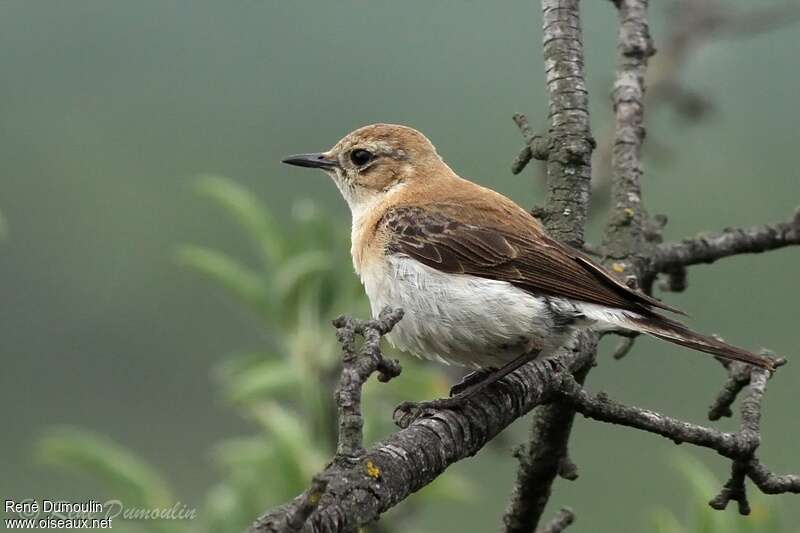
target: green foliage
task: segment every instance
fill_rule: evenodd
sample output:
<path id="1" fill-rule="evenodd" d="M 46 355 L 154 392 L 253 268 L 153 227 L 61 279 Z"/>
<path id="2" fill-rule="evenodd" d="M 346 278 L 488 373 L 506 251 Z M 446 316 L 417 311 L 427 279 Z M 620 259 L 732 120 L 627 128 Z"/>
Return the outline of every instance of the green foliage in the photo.
<path id="1" fill-rule="evenodd" d="M 75 471 L 90 475 L 104 483 L 113 499 L 118 500 L 128 509 L 169 509 L 178 501 L 166 482 L 153 467 L 129 450 L 115 443 L 105 436 L 95 434 L 87 430 L 69 427 L 51 428 L 38 442 L 35 452 L 38 459 L 45 464 Z M 155 533 L 181 533 L 188 530 L 188 524 L 180 522 L 167 522 L 155 520 L 140 521 L 132 528 L 125 530 Z"/>
<path id="2" fill-rule="evenodd" d="M 714 510 L 707 503 L 718 493 L 724 482 L 717 478 L 704 463 L 688 453 L 675 455 L 672 464 L 685 480 L 687 487 L 687 500 L 691 504 L 683 520 L 668 510 L 661 508 L 655 510 L 651 516 L 651 522 L 655 533 L 776 533 L 789 531 L 780 525 L 776 505 L 756 490 L 749 490 L 748 495 L 751 506 L 751 513 L 748 517 L 739 515 L 735 502 L 731 502 L 725 511 Z"/>
<path id="3" fill-rule="evenodd" d="M 51 428 L 37 443 L 36 455 L 44 463 L 66 468 L 77 468 L 94 476 L 105 483 L 118 498 L 133 506 L 142 507 L 156 507 L 171 506 L 175 499 L 169 486 L 151 466 L 137 457 L 128 450 L 116 444 L 108 438 L 85 430 L 68 427 Z"/>
<path id="4" fill-rule="evenodd" d="M 207 278 L 257 314 L 270 341 L 261 351 L 230 354 L 213 369 L 212 375 L 226 401 L 256 428 L 255 434 L 226 440 L 213 447 L 212 457 L 222 480 L 210 489 L 200 510 L 200 520 L 185 525 L 175 521 L 161 521 L 154 531 L 180 531 L 239 532 L 268 507 L 285 502 L 307 488 L 312 475 L 323 468 L 336 448 L 336 410 L 332 394 L 338 378 L 340 351 L 330 320 L 341 312 L 365 316 L 370 312 L 350 263 L 348 233 L 308 201 L 293 207 L 290 222 L 279 225 L 256 197 L 232 181 L 216 176 L 201 176 L 196 183 L 196 192 L 221 207 L 250 239 L 258 262 L 251 266 L 223 251 L 196 245 L 181 245 L 176 251 L 177 262 Z M 129 451 L 104 439 L 80 429 L 54 431 L 40 442 L 41 455 L 51 463 L 73 467 L 103 480 L 113 496 L 138 505 L 163 507 L 164 502 L 172 504 L 175 498 L 155 469 Z M 431 366 L 405 360 L 402 376 L 388 384 L 368 383 L 364 391 L 365 436 L 368 443 L 393 430 L 389 414 L 400 400 L 438 396 L 446 392 L 448 382 Z M 405 521 L 426 498 L 468 500 L 476 491 L 467 481 L 449 473 L 430 486 L 402 510 Z M 381 520 L 381 531 L 392 530 L 392 517 Z"/>

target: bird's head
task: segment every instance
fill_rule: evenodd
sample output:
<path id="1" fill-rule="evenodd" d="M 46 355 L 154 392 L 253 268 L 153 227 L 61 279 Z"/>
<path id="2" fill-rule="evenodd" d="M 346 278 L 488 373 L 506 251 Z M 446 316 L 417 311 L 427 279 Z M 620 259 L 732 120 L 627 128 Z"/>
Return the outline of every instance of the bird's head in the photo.
<path id="1" fill-rule="evenodd" d="M 360 210 L 378 201 L 393 191 L 421 180 L 429 180 L 446 168 L 431 142 L 421 133 L 409 127 L 389 124 L 375 124 L 360 128 L 348 134 L 326 152 L 294 155 L 284 159 L 284 163 L 297 166 L 322 169 L 333 179 L 353 211 Z"/>

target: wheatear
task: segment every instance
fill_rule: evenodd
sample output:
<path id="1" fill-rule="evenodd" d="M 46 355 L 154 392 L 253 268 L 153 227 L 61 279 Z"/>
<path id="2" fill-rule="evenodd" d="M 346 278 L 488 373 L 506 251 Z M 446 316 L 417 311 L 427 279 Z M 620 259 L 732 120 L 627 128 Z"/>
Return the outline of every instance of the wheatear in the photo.
<path id="1" fill-rule="evenodd" d="M 692 349 L 772 369 L 772 360 L 692 331 L 683 325 L 656 312 L 655 308 L 678 312 L 662 302 L 628 287 L 584 254 L 549 237 L 538 220 L 507 197 L 459 177 L 439 156 L 431 142 L 417 130 L 400 125 L 376 124 L 352 131 L 327 152 L 296 155 L 283 160 L 287 164 L 321 169 L 333 179 L 352 212 L 352 260 L 376 315 L 385 306 L 402 307 L 406 314 L 386 338 L 395 346 L 421 357 L 492 371 L 492 382 L 537 356 L 547 356 L 566 343 L 577 328 L 642 332 Z"/>

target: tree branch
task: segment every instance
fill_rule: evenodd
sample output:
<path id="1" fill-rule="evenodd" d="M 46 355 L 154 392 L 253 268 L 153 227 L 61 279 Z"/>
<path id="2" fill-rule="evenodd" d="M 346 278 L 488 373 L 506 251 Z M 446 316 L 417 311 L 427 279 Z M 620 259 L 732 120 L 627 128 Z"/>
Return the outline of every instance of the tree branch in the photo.
<path id="1" fill-rule="evenodd" d="M 380 347 L 380 339 L 402 319 L 403 310 L 385 308 L 376 319 L 363 321 L 342 315 L 333 321 L 342 350 L 342 368 L 335 396 L 338 413 L 339 428 L 336 453 L 334 459 L 325 471 L 315 476 L 309 489 L 292 501 L 261 517 L 252 527 L 250 531 L 272 531 L 291 532 L 302 531 L 307 521 L 321 502 L 323 495 L 337 488 L 336 470 L 360 463 L 366 452 L 363 447 L 363 420 L 361 408 L 361 393 L 363 386 L 373 373 L 378 373 L 378 380 L 384 383 L 401 374 L 401 368 L 398 361 L 384 359 Z M 356 346 L 356 336 L 364 337 L 360 350 Z M 372 462 L 366 461 L 367 475 L 371 474 Z"/>
<path id="2" fill-rule="evenodd" d="M 512 174 L 519 174 L 530 161 L 532 159 L 546 161 L 549 156 L 549 142 L 546 137 L 534 133 L 529 124 L 527 117 L 523 114 L 517 113 L 512 118 L 519 128 L 526 144 L 512 163 L 511 170 Z"/>
<path id="3" fill-rule="evenodd" d="M 552 484 L 557 475 L 572 480 L 577 479 L 577 469 L 568 456 L 568 442 L 576 412 L 569 403 L 557 402 L 538 408 L 534 415 L 528 445 L 520 448 L 515 455 L 519 460 L 519 465 L 509 504 L 503 517 L 504 531 L 509 532 L 527 532 L 535 530 L 542 517 L 550 496 Z M 575 374 L 580 381 L 584 380 L 595 355 L 597 338 L 593 336 L 585 335 L 578 340 L 576 347 L 579 358 L 575 366 L 579 369 Z"/>
<path id="4" fill-rule="evenodd" d="M 719 0 L 669 0 L 655 5 L 664 7 L 669 15 L 666 33 L 658 45 L 658 54 L 648 69 L 646 80 L 648 90 L 644 103 L 651 113 L 656 107 L 671 106 L 687 125 L 699 123 L 713 112 L 713 94 L 706 94 L 685 85 L 682 73 L 689 59 L 714 39 L 747 37 L 794 24 L 800 15 L 800 5 L 794 0 L 789 0 L 777 5 L 767 5 L 746 9 L 739 9 Z M 612 172 L 611 162 L 615 139 L 613 128 L 609 128 L 598 136 L 598 145 L 593 166 L 593 202 L 601 204 L 606 200 L 606 192 Z M 669 145 L 656 147 L 662 158 L 669 155 Z"/>
<path id="5" fill-rule="evenodd" d="M 708 416 L 709 420 L 714 421 L 724 417 L 728 417 L 732 416 L 731 407 L 739 393 L 750 383 L 753 366 L 744 363 L 717 358 L 718 360 L 728 372 L 728 378 L 722 389 L 717 395 L 709 409 Z M 786 358 L 775 358 L 775 368 L 778 368 L 787 363 Z M 766 350 L 762 350 L 763 355 L 774 357 L 774 354 Z"/>
<path id="6" fill-rule="evenodd" d="M 770 375 L 767 370 L 751 367 L 746 396 L 742 402 L 741 411 L 741 429 L 736 433 L 730 433 L 678 420 L 647 409 L 623 405 L 610 399 L 602 393 L 595 396 L 590 395 L 567 373 L 562 374 L 562 394 L 572 403 L 576 410 L 588 418 L 638 429 L 660 435 L 680 444 L 684 442 L 711 449 L 732 460 L 732 476 L 719 493 L 709 504 L 716 509 L 724 509 L 731 500 L 738 501 L 740 514 L 749 514 L 750 510 L 745 489 L 745 478 L 749 477 L 763 492 L 772 494 L 789 492 L 800 493 L 800 475 L 773 475 L 762 465 L 754 455 L 761 441 L 760 430 L 761 404 Z"/>
<path id="7" fill-rule="evenodd" d="M 585 81 L 583 48 L 578 0 L 542 0 L 544 62 L 549 100 L 549 115 L 551 123 L 548 135 L 549 149 L 547 156 L 548 194 L 545 206 L 548 230 L 553 237 L 577 247 L 582 245 L 584 228 L 587 216 L 590 191 L 591 155 L 595 143 L 591 135 L 588 102 L 588 92 Z"/>
<path id="8" fill-rule="evenodd" d="M 335 392 L 335 400 L 338 410 L 339 429 L 335 461 L 346 460 L 356 460 L 364 454 L 363 441 L 363 419 L 361 411 L 361 389 L 371 375 L 377 371 L 379 381 L 386 382 L 400 374 L 401 368 L 398 361 L 384 359 L 380 349 L 380 339 L 403 317 L 403 311 L 399 309 L 395 310 L 385 309 L 377 319 L 365 322 L 344 316 L 339 317 L 333 321 L 343 353 L 343 365 L 338 386 Z M 356 335 L 363 336 L 364 342 L 360 350 L 356 349 Z"/>
<path id="9" fill-rule="evenodd" d="M 547 156 L 548 194 L 545 206 L 539 213 L 551 235 L 560 240 L 580 248 L 584 239 L 584 230 L 590 197 L 591 155 L 595 142 L 591 135 L 587 90 L 585 81 L 583 47 L 578 0 L 542 0 L 544 61 L 548 88 L 550 125 Z M 568 442 L 575 414 L 571 406 L 562 402 L 539 408 L 534 415 L 529 446 L 520 449 L 518 456 L 520 464 L 509 504 L 503 518 L 506 533 L 526 533 L 536 529 L 550 496 L 552 483 L 559 473 L 568 472 L 567 478 L 577 478 L 576 468 L 568 456 Z M 585 332 L 576 339 L 580 365 L 576 377 L 583 382 L 595 356 L 598 337 Z M 522 129 L 527 145 L 533 150 L 532 137 L 518 119 L 514 119 Z"/>
<path id="10" fill-rule="evenodd" d="M 563 507 L 551 521 L 543 527 L 536 530 L 536 533 L 560 533 L 575 521 L 575 516 L 572 510 L 567 507 Z"/>
<path id="11" fill-rule="evenodd" d="M 650 262 L 651 272 L 664 272 L 692 265 L 704 263 L 712 263 L 721 258 L 748 253 L 759 253 L 792 245 L 800 245 L 800 210 L 797 210 L 790 221 L 744 228 L 728 228 L 718 233 L 705 234 L 676 243 L 668 243 L 658 246 Z"/>
<path id="12" fill-rule="evenodd" d="M 644 230 L 646 215 L 642 205 L 640 179 L 642 174 L 641 153 L 645 135 L 643 120 L 644 114 L 645 76 L 648 60 L 655 52 L 646 16 L 647 0 L 617 0 L 619 24 L 618 41 L 618 69 L 612 93 L 612 101 L 615 114 L 615 133 L 611 164 L 613 172 L 611 191 L 613 206 L 610 219 L 606 227 L 603 249 L 606 256 L 621 261 L 614 264 L 617 272 L 625 270 L 637 275 L 642 273 L 638 263 L 632 270 L 626 267 L 624 261 L 639 258 L 644 251 Z"/>
<path id="13" fill-rule="evenodd" d="M 396 363 L 384 360 L 379 348 L 380 339 L 400 319 L 401 311 L 385 310 L 378 319 L 364 322 L 346 318 L 336 319 L 337 330 L 343 349 L 343 370 L 336 402 L 351 425 L 340 433 L 339 450 L 346 449 L 347 453 L 339 452 L 323 472 L 314 477 L 311 488 L 290 502 L 267 513 L 256 521 L 250 532 L 329 532 L 350 531 L 377 520 L 380 515 L 438 477 L 449 465 L 475 454 L 509 424 L 535 407 L 559 400 L 590 418 L 659 434 L 678 443 L 685 442 L 712 449 L 734 461 L 734 474 L 713 503 L 720 508 L 731 499 L 739 500 L 741 511 L 746 508 L 742 472 L 766 493 L 800 492 L 800 475 L 773 475 L 754 455 L 760 441 L 761 402 L 769 375 L 765 370 L 753 368 L 747 396 L 742 403 L 742 427 L 739 433 L 729 433 L 674 419 L 649 410 L 626 406 L 610 400 L 604 395 L 591 396 L 583 389 L 574 376 L 585 363 L 581 358 L 582 351 L 566 351 L 550 359 L 535 361 L 480 391 L 458 410 L 434 409 L 419 413 L 409 425 L 368 450 L 359 449 L 362 427 L 351 415 L 360 411 L 359 394 L 352 394 L 352 387 L 361 387 L 371 374 L 390 368 L 387 373 L 397 375 Z M 538 531 L 561 531 L 575 517 L 563 510 L 552 522 Z M 366 341 L 359 351 L 355 349 L 355 335 L 363 335 Z"/>
<path id="14" fill-rule="evenodd" d="M 360 410 L 357 399 L 361 394 L 337 394 L 339 409 L 350 421 L 350 426 L 339 434 L 348 444 L 339 443 L 338 450 L 347 449 L 348 453 L 339 453 L 327 468 L 315 478 L 326 484 L 323 492 L 319 483 L 294 500 L 267 513 L 256 521 L 250 531 L 254 533 L 296 531 L 298 516 L 306 519 L 301 532 L 328 532 L 349 531 L 377 520 L 380 515 L 435 479 L 451 464 L 475 454 L 503 429 L 535 407 L 550 402 L 559 391 L 560 374 L 575 372 L 583 362 L 574 351 L 565 351 L 553 358 L 534 362 L 521 368 L 477 393 L 459 410 L 431 410 L 419 413 L 404 428 L 367 450 L 357 451 L 361 438 L 361 426 L 349 415 Z M 339 389 L 363 385 L 370 373 L 378 372 L 385 362 L 379 350 L 379 338 L 390 330 L 399 314 L 385 310 L 378 320 L 363 322 L 345 318 L 336 320 L 338 336 L 343 345 L 344 366 Z M 355 351 L 353 340 L 358 333 L 365 335 L 365 343 L 361 350 Z"/>

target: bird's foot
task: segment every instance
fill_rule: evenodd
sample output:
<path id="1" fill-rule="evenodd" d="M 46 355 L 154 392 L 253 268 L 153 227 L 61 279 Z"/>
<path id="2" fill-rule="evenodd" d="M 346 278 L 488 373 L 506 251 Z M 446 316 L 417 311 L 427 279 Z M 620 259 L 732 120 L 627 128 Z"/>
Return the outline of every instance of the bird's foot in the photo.
<path id="1" fill-rule="evenodd" d="M 466 376 L 451 389 L 452 397 L 421 402 L 404 402 L 395 409 L 393 416 L 395 423 L 402 428 L 408 427 L 411 423 L 435 410 L 446 409 L 451 409 L 455 410 L 460 408 L 475 395 L 502 378 L 533 360 L 539 355 L 540 351 L 531 351 L 526 353 L 497 370 L 479 370 Z"/>
<path id="2" fill-rule="evenodd" d="M 445 409 L 459 409 L 471 395 L 468 390 L 451 397 L 426 401 L 416 402 L 406 401 L 397 406 L 394 411 L 393 418 L 396 425 L 402 428 L 406 428 L 417 419 L 422 418 L 434 411 Z"/>
<path id="3" fill-rule="evenodd" d="M 456 396 L 460 393 L 481 382 L 487 378 L 492 372 L 492 370 L 484 369 L 480 369 L 471 372 L 465 375 L 455 384 L 450 388 L 450 397 Z"/>
<path id="4" fill-rule="evenodd" d="M 404 428 L 416 420 L 425 416 L 433 411 L 444 409 L 451 409 L 456 410 L 460 408 L 474 395 L 495 381 L 499 371 L 492 369 L 473 371 L 465 376 L 450 389 L 450 398 L 446 398 L 417 402 L 403 402 L 394 411 L 393 419 L 399 427 Z"/>

